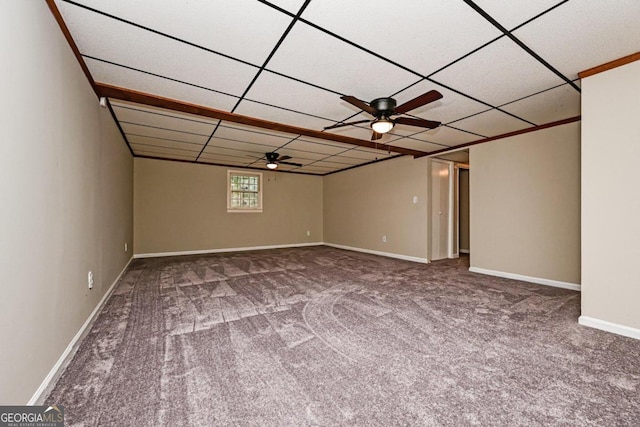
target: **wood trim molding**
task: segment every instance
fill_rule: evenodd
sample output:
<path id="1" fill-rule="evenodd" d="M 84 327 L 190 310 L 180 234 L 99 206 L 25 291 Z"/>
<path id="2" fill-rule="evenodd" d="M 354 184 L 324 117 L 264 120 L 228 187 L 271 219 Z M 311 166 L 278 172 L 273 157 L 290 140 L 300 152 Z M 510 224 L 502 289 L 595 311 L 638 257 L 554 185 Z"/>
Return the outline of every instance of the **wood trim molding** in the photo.
<path id="1" fill-rule="evenodd" d="M 640 60 L 640 52 L 636 52 L 636 53 L 617 59 L 583 71 L 578 73 L 578 75 L 581 79 L 606 71 Z"/>
<path id="2" fill-rule="evenodd" d="M 222 120 L 275 131 L 305 136 L 364 147 L 384 151 L 390 151 L 416 157 L 427 155 L 428 153 L 385 144 L 381 144 L 355 138 L 283 124 L 215 109 L 133 90 L 101 83 L 95 83 L 95 89 L 99 96 L 132 102 L 210 118 Z"/>
<path id="3" fill-rule="evenodd" d="M 72 51 L 86 77 L 97 96 L 98 94 L 95 86 L 95 82 L 70 32 L 59 10 L 56 5 L 54 0 L 45 0 L 49 8 L 60 28 Z"/>
<path id="4" fill-rule="evenodd" d="M 417 158 L 426 156 L 430 157 L 449 152 L 458 151 L 464 148 L 496 140 L 533 132 L 548 128 L 571 123 L 581 120 L 581 116 L 576 116 L 571 118 L 570 118 L 548 123 L 503 134 L 466 143 L 435 151 L 416 157 Z"/>

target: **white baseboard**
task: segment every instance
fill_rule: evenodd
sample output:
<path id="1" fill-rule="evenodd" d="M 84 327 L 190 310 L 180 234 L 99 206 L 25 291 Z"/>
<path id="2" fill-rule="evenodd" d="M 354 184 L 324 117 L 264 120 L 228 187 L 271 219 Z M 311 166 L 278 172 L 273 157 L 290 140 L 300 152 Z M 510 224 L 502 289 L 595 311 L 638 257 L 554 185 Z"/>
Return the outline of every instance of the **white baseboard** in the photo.
<path id="1" fill-rule="evenodd" d="M 378 251 L 366 249 L 347 246 L 343 245 L 328 243 L 325 242 L 324 245 L 337 248 L 342 249 L 360 252 L 377 255 L 393 258 L 409 261 L 421 263 L 429 263 L 428 259 L 392 253 Z"/>
<path id="2" fill-rule="evenodd" d="M 462 253 L 469 254 L 470 252 L 470 250 L 468 249 L 459 249 L 459 252 Z"/>
<path id="3" fill-rule="evenodd" d="M 172 256 L 193 255 L 218 253 L 246 251 L 263 250 L 271 249 L 290 248 L 299 247 L 318 246 L 323 245 L 323 242 L 314 242 L 310 243 L 301 243 L 293 244 L 273 245 L 246 247 L 211 249 L 201 250 L 179 251 L 172 252 L 150 253 L 134 254 L 133 258 L 137 259 L 140 258 L 148 258 Z"/>
<path id="4" fill-rule="evenodd" d="M 606 321 L 583 315 L 579 317 L 578 322 L 581 325 L 598 329 L 623 336 L 640 340 L 640 329 L 630 327 Z"/>
<path id="5" fill-rule="evenodd" d="M 581 285 L 572 283 L 553 280 L 528 276 L 512 273 L 498 271 L 474 267 L 470 267 L 469 271 L 488 275 L 511 279 L 529 282 L 549 286 L 573 290 L 580 291 L 581 289 Z"/>
<path id="6" fill-rule="evenodd" d="M 116 285 L 134 258 L 132 256 L 118 275 L 79 330 L 68 345 L 36 391 L 26 405 L 33 406 L 31 405 L 41 404 L 40 399 L 44 397 L 43 395 L 52 383 L 62 372 L 62 368 L 66 366 L 66 363 L 75 349 L 76 345 L 88 330 L 93 321 L 104 305 L 115 288 Z"/>

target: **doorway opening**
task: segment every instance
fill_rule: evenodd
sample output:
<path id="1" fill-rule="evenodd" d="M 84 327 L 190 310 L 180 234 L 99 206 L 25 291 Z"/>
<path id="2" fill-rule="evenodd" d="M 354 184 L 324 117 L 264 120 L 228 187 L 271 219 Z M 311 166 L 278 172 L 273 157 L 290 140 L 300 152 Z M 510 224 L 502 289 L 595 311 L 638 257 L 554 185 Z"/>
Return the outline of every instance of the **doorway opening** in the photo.
<path id="1" fill-rule="evenodd" d="M 430 261 L 448 258 L 458 258 L 461 253 L 466 254 L 470 253 L 470 240 L 469 227 L 470 223 L 469 192 L 469 150 L 463 150 L 431 159 L 431 206 L 430 229 L 431 238 L 430 253 Z"/>

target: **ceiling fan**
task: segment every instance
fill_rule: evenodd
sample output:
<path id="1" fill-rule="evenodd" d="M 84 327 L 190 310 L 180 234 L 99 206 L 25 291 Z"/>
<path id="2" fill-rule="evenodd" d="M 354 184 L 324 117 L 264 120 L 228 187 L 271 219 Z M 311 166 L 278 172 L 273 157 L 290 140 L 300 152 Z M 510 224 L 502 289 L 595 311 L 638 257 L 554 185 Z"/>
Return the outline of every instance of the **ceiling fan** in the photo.
<path id="1" fill-rule="evenodd" d="M 266 164 L 267 168 L 272 169 L 276 169 L 279 164 L 284 164 L 293 166 L 302 167 L 303 165 L 299 163 L 286 162 L 293 157 L 287 155 L 281 156 L 276 152 L 267 152 L 263 158 L 266 159 Z"/>
<path id="2" fill-rule="evenodd" d="M 390 131 L 397 124 L 407 125 L 420 127 L 431 129 L 438 127 L 441 123 L 436 121 L 407 117 L 400 117 L 393 119 L 391 117 L 397 115 L 401 115 L 419 107 L 435 101 L 444 97 L 441 93 L 435 90 L 432 90 L 398 106 L 394 98 L 389 97 L 373 99 L 369 104 L 353 96 L 341 96 L 341 99 L 374 116 L 374 120 L 363 120 L 345 123 L 341 123 L 323 128 L 326 130 L 369 122 L 373 132 L 371 140 L 377 140 L 381 138 L 383 134 Z"/>

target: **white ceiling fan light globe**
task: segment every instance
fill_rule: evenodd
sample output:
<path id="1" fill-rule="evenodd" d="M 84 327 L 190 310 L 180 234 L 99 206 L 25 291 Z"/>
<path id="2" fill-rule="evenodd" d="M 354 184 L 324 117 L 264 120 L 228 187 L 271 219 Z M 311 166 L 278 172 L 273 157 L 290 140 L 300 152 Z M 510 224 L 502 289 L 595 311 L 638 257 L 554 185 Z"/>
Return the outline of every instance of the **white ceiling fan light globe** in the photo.
<path id="1" fill-rule="evenodd" d="M 388 132 L 393 129 L 394 125 L 394 124 L 391 120 L 384 118 L 380 119 L 377 119 L 371 123 L 371 127 L 376 133 L 383 134 Z"/>
<path id="2" fill-rule="evenodd" d="M 274 162 L 269 162 L 266 164 L 267 168 L 268 168 L 272 170 L 277 168 L 278 166 L 278 164 Z"/>

